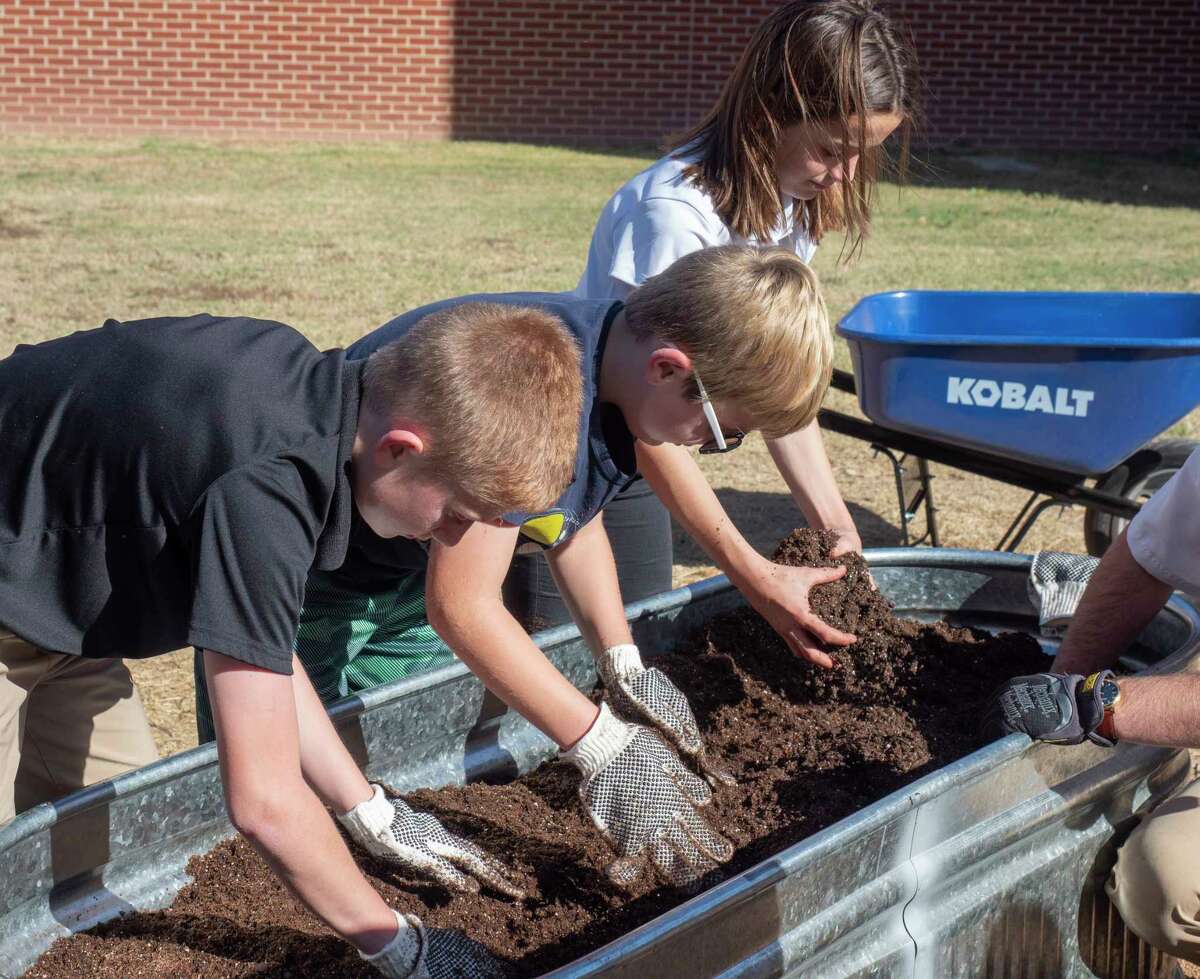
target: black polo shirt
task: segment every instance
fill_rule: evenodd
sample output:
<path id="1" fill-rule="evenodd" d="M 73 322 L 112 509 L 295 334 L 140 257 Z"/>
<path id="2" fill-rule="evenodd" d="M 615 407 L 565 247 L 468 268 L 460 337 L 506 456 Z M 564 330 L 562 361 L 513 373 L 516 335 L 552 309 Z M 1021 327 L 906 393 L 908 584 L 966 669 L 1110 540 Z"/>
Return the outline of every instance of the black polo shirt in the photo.
<path id="1" fill-rule="evenodd" d="M 202 316 L 115 323 L 34 346 L 20 346 L 0 364 L 0 624 L 40 648 L 90 657 L 146 657 L 191 644 L 281 673 L 291 673 L 291 652 L 308 571 L 339 567 L 346 553 L 352 505 L 348 466 L 361 396 L 362 362 L 347 362 L 342 351 L 320 352 L 294 329 L 272 321 Z"/>

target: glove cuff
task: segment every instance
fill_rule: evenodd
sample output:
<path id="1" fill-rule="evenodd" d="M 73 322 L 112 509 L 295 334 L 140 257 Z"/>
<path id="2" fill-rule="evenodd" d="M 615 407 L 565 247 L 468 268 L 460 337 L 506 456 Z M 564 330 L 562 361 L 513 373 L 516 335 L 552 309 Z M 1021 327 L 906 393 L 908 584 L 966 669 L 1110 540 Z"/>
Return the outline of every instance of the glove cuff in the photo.
<path id="1" fill-rule="evenodd" d="M 1053 588 L 1046 588 L 1041 594 L 1041 606 L 1039 616 L 1041 624 L 1059 627 L 1065 627 L 1074 615 L 1087 588 L 1087 582 L 1073 581 L 1056 582 Z"/>
<path id="2" fill-rule="evenodd" d="M 428 975 L 426 964 L 427 938 L 423 924 L 416 916 L 402 914 L 393 910 L 399 930 L 392 940 L 379 951 L 370 955 L 359 952 L 360 958 L 374 966 L 386 976 L 407 978 Z"/>
<path id="3" fill-rule="evenodd" d="M 589 778 L 601 770 L 623 751 L 639 730 L 635 725 L 625 723 L 612 714 L 607 704 L 601 704 L 599 714 L 588 732 L 572 747 L 559 753 L 561 758 L 578 768 L 585 778 Z"/>
<path id="4" fill-rule="evenodd" d="M 372 783 L 373 793 L 372 797 L 337 817 L 342 826 L 357 840 L 376 839 L 389 829 L 395 817 L 395 806 L 385 795 L 382 786 Z"/>
<path id="5" fill-rule="evenodd" d="M 1096 558 L 1062 552 L 1038 551 L 1032 560 L 1027 585 L 1027 590 L 1032 603 L 1039 613 L 1039 625 L 1048 630 L 1063 630 L 1068 626 L 1086 589 L 1092 574 L 1098 563 Z"/>
<path id="6" fill-rule="evenodd" d="M 638 647 L 634 644 L 621 644 L 606 648 L 602 654 L 602 661 L 604 665 L 604 670 L 617 678 L 625 678 L 633 674 L 642 672 L 645 668 L 641 659 Z"/>
<path id="7" fill-rule="evenodd" d="M 1103 685 L 1106 680 L 1115 676 L 1113 670 L 1105 669 L 1086 677 L 1080 677 L 1075 689 L 1075 695 L 1081 725 L 1088 740 L 1104 747 L 1114 747 L 1116 742 L 1099 731 L 1105 719 L 1105 709 L 1101 694 Z"/>

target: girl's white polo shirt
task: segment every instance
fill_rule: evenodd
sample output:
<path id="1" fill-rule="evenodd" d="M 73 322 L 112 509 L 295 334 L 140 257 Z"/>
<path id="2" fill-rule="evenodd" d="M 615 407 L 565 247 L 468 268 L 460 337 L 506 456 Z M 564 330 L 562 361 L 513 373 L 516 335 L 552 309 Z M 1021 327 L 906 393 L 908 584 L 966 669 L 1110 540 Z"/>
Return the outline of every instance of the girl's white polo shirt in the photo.
<path id="1" fill-rule="evenodd" d="M 695 158 L 685 155 L 663 157 L 631 179 L 615 193 L 602 210 L 590 244 L 586 267 L 574 294 L 589 299 L 624 299 L 632 288 L 671 265 L 676 259 L 702 248 L 726 244 L 755 244 L 787 247 L 809 262 L 816 248 L 802 228 L 793 228 L 791 204 L 768 240 L 748 239 L 734 234 L 718 216 L 708 195 L 685 178 L 684 170 Z"/>

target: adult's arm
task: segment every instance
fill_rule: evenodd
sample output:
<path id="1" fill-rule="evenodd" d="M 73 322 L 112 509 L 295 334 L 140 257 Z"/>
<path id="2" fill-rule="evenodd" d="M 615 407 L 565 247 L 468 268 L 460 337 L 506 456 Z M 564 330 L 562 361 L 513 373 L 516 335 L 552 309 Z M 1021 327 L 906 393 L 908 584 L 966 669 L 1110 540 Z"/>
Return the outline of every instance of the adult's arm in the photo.
<path id="1" fill-rule="evenodd" d="M 514 527 L 496 527 L 476 522 L 452 548 L 433 543 L 426 578 L 426 609 L 431 626 L 492 692 L 564 749 L 574 744 L 589 730 L 598 715 L 598 709 L 555 668 L 502 603 L 501 586 L 509 568 L 519 531 Z"/>
<path id="2" fill-rule="evenodd" d="M 636 447 L 640 471 L 672 514 L 764 618 L 769 622 L 797 655 L 820 666 L 831 667 L 833 662 L 823 649 L 822 644 L 841 646 L 853 643 L 857 637 L 831 627 L 811 611 L 808 598 L 811 587 L 843 577 L 846 568 L 817 569 L 788 567 L 776 564 L 756 552 L 735 527 L 686 448 L 672 445 L 647 446 L 639 442 Z"/>
<path id="3" fill-rule="evenodd" d="M 1113 666 L 1119 656 L 1162 608 L 1172 592 L 1171 586 L 1157 579 L 1144 570 L 1131 553 L 1125 532 L 1110 546 L 1088 584 L 1052 667 L 1053 672 L 1087 674 Z"/>
<path id="4" fill-rule="evenodd" d="M 1146 572 L 1130 552 L 1127 530 L 1111 545 L 1091 579 L 1054 662 L 1052 671 L 1085 675 L 1113 666 L 1118 658 L 1163 607 L 1173 588 Z M 1200 748 L 1200 674 L 1175 674 L 1164 676 L 1120 678 L 1121 698 L 1113 718 L 1114 729 L 1119 740 L 1151 745 Z"/>
<path id="5" fill-rule="evenodd" d="M 396 916 L 360 873 L 326 809 L 304 778 L 293 678 L 236 660 L 211 650 L 205 650 L 205 668 L 216 733 L 220 768 L 230 820 L 258 851 L 290 890 L 330 927 L 368 955 L 382 949 L 397 933 Z"/>
<path id="6" fill-rule="evenodd" d="M 1113 717 L 1114 730 L 1119 740 L 1149 745 L 1200 748 L 1200 674 L 1182 673 L 1159 676 L 1129 677 L 1120 679 L 1121 698 Z"/>

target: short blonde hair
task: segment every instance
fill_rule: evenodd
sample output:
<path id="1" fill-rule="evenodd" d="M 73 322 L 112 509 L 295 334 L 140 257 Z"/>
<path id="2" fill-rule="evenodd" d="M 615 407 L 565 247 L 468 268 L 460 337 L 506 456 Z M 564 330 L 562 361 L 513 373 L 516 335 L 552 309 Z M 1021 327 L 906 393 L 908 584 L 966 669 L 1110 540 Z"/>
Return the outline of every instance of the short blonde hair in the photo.
<path id="1" fill-rule="evenodd" d="M 652 335 L 687 352 L 711 399 L 738 405 L 767 437 L 780 437 L 804 427 L 815 418 L 832 374 L 832 334 L 816 275 L 796 254 L 785 249 L 727 245 L 699 250 L 683 257 L 630 293 L 625 310 L 626 322 L 640 340 Z M 699 398 L 693 382 L 692 395 Z"/>
<path id="2" fill-rule="evenodd" d="M 423 459 L 436 477 L 480 506 L 488 517 L 512 511 L 536 512 L 551 507 L 573 478 L 581 411 L 583 385 L 579 347 L 559 318 L 538 309 L 472 301 L 432 313 L 418 322 L 405 336 L 382 347 L 368 358 L 364 376 L 364 398 L 369 408 L 385 419 L 406 411 L 429 430 L 432 446 Z"/>

